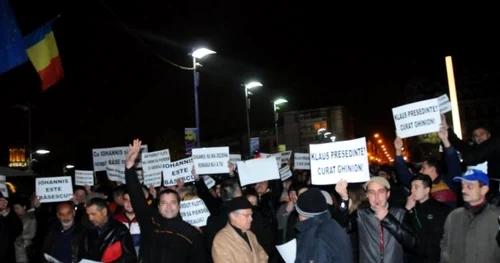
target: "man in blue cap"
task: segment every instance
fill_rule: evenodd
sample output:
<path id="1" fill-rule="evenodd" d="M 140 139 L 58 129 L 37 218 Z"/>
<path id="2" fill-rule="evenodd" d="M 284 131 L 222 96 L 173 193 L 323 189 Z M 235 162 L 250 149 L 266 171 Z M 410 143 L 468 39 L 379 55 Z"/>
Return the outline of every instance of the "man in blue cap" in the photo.
<path id="1" fill-rule="evenodd" d="M 15 254 L 14 243 L 16 238 L 22 233 L 23 229 L 23 225 L 21 221 L 17 215 L 8 205 L 8 198 L 4 197 L 3 193 L 0 190 L 0 262 L 5 263 L 16 263 Z"/>
<path id="2" fill-rule="evenodd" d="M 486 195 L 489 190 L 489 180 L 488 175 L 481 171 L 473 169 L 468 171 L 461 177 L 455 177 L 453 181 L 462 183 L 462 195 L 465 203 L 464 207 L 453 210 L 447 218 L 444 229 L 444 235 L 441 244 L 441 262 L 446 263 L 451 262 L 455 263 L 466 262 L 500 262 L 500 245 L 496 241 L 499 229 L 499 224 L 500 208 L 486 202 Z"/>

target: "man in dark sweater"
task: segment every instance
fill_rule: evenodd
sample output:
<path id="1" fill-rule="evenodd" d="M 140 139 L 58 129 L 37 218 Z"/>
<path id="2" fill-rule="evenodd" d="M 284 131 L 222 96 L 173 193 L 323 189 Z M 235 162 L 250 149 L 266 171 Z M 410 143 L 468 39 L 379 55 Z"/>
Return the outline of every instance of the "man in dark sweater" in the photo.
<path id="1" fill-rule="evenodd" d="M 432 185 L 432 179 L 427 175 L 418 173 L 412 178 L 411 185 L 411 194 L 408 198 L 406 205 L 408 213 L 405 219 L 407 224 L 416 234 L 419 240 L 419 245 L 409 258 L 408 262 L 415 263 L 425 262 L 426 263 L 440 262 L 440 242 L 443 236 L 444 230 L 444 224 L 448 215 L 452 209 L 446 205 L 437 201 L 430 195 Z"/>
<path id="2" fill-rule="evenodd" d="M 206 256 L 202 238 L 200 232 L 194 227 L 183 221 L 179 214 L 180 206 L 180 198 L 177 192 L 169 189 L 160 192 L 158 196 L 158 207 L 155 209 L 147 204 L 145 197 L 134 166 L 141 149 L 141 140 L 134 140 L 133 145 L 130 145 L 129 151 L 127 155 L 125 176 L 132 205 L 134 209 L 141 232 L 141 236 L 139 256 L 139 260 L 145 263 L 167 262 L 178 263 L 202 263 L 206 262 Z"/>

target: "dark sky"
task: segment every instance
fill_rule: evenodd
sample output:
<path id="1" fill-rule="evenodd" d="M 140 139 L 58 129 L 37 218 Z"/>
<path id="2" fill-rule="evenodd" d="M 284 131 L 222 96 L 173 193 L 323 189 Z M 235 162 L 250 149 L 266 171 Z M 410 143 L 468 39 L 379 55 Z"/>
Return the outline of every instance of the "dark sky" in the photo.
<path id="1" fill-rule="evenodd" d="M 251 125 L 254 130 L 272 127 L 272 100 L 281 95 L 290 101 L 282 110 L 287 111 L 339 105 L 345 105 L 354 118 L 357 136 L 365 136 L 374 131 L 389 133 L 393 130 L 390 109 L 403 103 L 403 88 L 413 79 L 423 76 L 445 81 L 444 55 L 453 55 L 457 67 L 478 65 L 495 67 L 498 56 L 496 36 L 490 29 L 494 21 L 472 22 L 457 14 L 444 23 L 441 19 L 446 18 L 439 9 L 433 14 L 419 13 L 415 15 L 400 12 L 398 17 L 377 12 L 350 11 L 306 2 L 234 1 L 160 1 L 123 1 L 106 3 L 132 31 L 127 31 L 100 1 L 79 1 L 76 5 L 71 1 L 39 1 L 36 7 L 28 0 L 12 0 L 12 5 L 24 35 L 57 15 L 62 15 L 53 26 L 65 72 L 65 79 L 42 94 L 38 76 L 29 62 L 0 77 L 0 116 L 8 123 L 3 129 L 6 136 L 0 144 L 2 163 L 7 163 L 7 145 L 27 144 L 27 120 L 21 111 L 9 109 L 9 105 L 30 102 L 36 106 L 33 113 L 33 139 L 35 147 L 44 146 L 52 149 L 50 157 L 56 163 L 75 162 L 83 169 L 90 169 L 91 148 L 125 145 L 135 137 L 140 137 L 150 144 L 154 144 L 154 138 L 174 129 L 182 139 L 183 127 L 194 127 L 193 71 L 181 70 L 166 63 L 143 46 L 129 32 L 141 37 L 149 48 L 180 65 L 193 66 L 188 54 L 192 47 L 208 47 L 218 53 L 203 60 L 200 75 L 200 103 L 202 140 L 245 132 L 244 94 L 241 83 L 256 79 L 264 84 L 252 97 Z"/>

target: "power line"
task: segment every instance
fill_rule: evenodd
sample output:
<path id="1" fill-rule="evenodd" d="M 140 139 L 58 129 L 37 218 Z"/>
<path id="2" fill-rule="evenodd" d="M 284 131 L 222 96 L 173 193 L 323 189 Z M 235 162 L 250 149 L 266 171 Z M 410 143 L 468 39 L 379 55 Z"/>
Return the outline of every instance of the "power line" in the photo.
<path id="1" fill-rule="evenodd" d="M 135 38 L 149 51 L 154 55 L 165 62 L 169 63 L 170 65 L 174 66 L 183 70 L 194 70 L 194 68 L 192 67 L 185 67 L 175 63 L 168 59 L 164 57 L 160 54 L 147 45 L 141 38 L 131 32 L 130 28 L 117 16 L 115 12 L 114 12 L 101 0 L 102 5 L 112 14 L 119 23 L 126 31 L 127 33 Z"/>

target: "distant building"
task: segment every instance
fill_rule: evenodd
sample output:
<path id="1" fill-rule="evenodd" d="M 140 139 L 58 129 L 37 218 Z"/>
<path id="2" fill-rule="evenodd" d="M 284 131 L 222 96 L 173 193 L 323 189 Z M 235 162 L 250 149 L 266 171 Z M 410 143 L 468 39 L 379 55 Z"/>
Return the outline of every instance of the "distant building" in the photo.
<path id="1" fill-rule="evenodd" d="M 351 139 L 354 138 L 353 125 L 353 121 L 351 117 L 343 106 L 334 106 L 334 107 L 311 109 L 311 110 L 284 112 L 284 125 L 283 130 L 284 136 L 280 138 L 280 144 L 285 143 L 287 150 L 292 150 L 296 152 L 309 152 L 309 144 L 324 141 L 323 135 L 318 135 L 318 130 L 322 128 L 332 133 L 328 136 L 335 137 L 335 141 Z"/>

